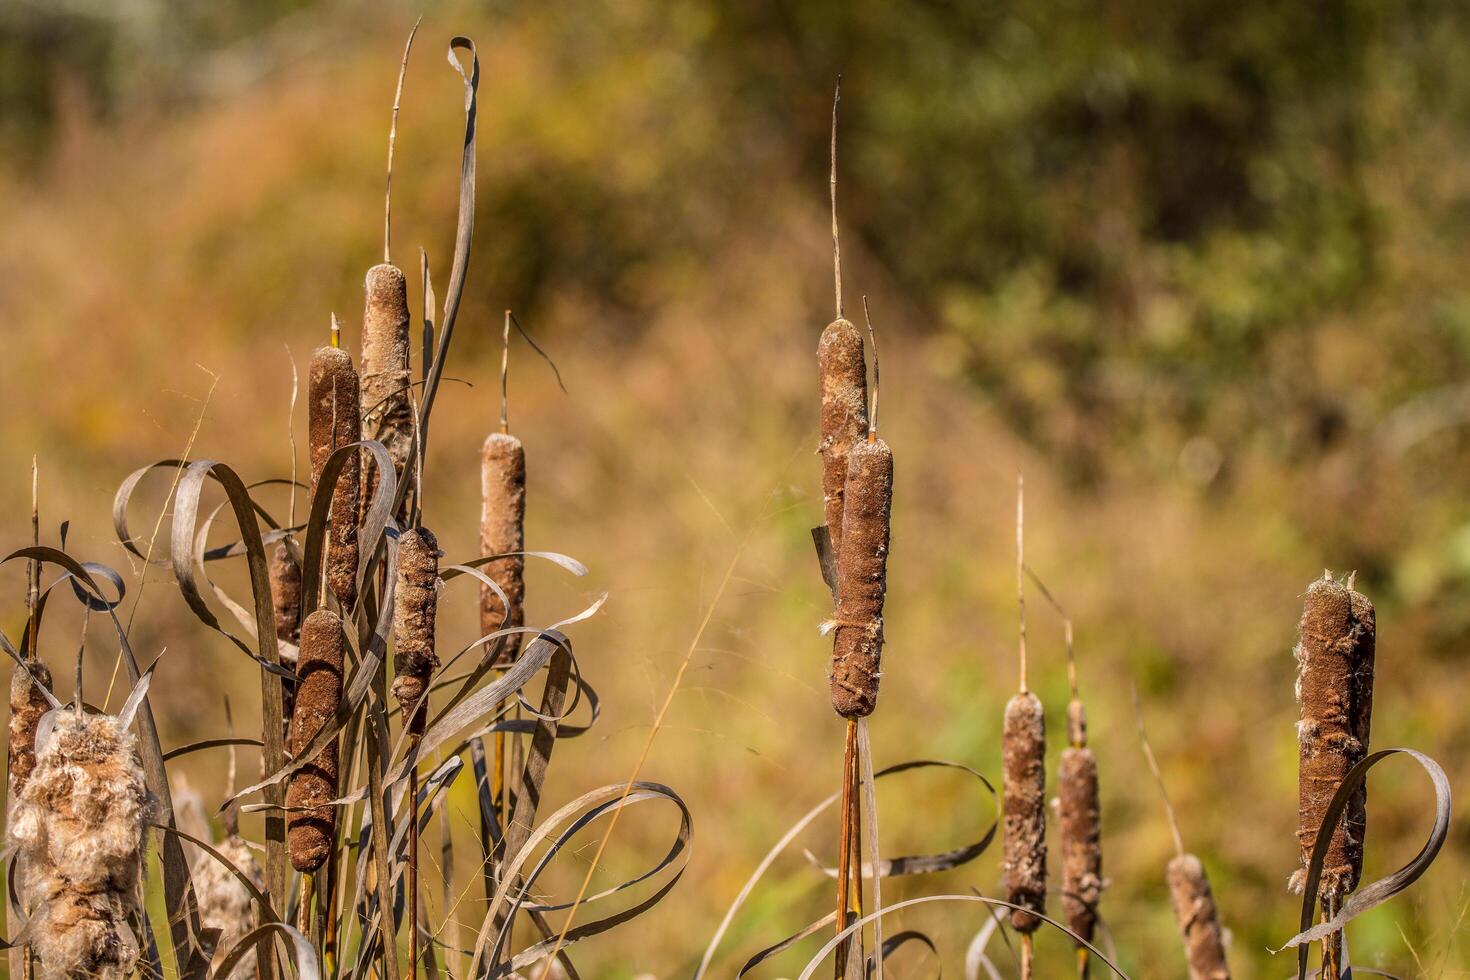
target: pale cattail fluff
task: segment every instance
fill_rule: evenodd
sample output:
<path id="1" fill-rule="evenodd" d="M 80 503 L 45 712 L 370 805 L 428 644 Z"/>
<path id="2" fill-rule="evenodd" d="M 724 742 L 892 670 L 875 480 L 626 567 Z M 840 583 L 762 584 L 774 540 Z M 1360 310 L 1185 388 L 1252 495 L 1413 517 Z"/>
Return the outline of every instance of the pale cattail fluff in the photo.
<path id="1" fill-rule="evenodd" d="M 9 833 L 23 903 L 34 911 L 19 938 L 31 944 L 42 980 L 122 980 L 132 972 L 140 950 L 131 924 L 142 916 L 141 882 L 148 801 L 135 740 L 122 717 L 81 714 L 69 707 L 54 709 L 41 718 L 36 737 L 36 766 L 12 814 Z"/>
<path id="2" fill-rule="evenodd" d="M 216 968 L 232 948 L 256 925 L 255 912 L 250 894 L 242 882 L 214 857 L 202 852 L 192 862 L 192 878 L 199 907 L 201 926 L 205 929 L 220 929 L 216 944 L 212 965 Z M 264 877 L 260 865 L 246 842 L 237 835 L 230 835 L 215 845 L 216 850 L 259 888 L 264 889 Z M 257 954 L 253 947 L 244 953 L 229 976 L 235 980 L 247 980 L 256 976 Z"/>

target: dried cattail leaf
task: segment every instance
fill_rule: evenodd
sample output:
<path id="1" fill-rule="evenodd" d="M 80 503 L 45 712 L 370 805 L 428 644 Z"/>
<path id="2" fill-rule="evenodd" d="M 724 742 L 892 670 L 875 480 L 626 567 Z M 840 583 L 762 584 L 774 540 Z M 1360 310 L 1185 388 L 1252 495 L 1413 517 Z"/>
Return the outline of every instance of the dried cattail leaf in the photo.
<path id="1" fill-rule="evenodd" d="M 220 934 L 216 942 L 212 966 L 217 969 L 230 949 L 257 924 L 251 893 L 221 862 L 210 854 L 200 853 L 192 865 L 191 874 L 200 911 L 201 926 L 205 929 L 219 929 Z M 216 850 L 261 890 L 265 887 L 263 872 L 250 847 L 241 837 L 230 835 L 216 845 Z M 229 974 L 230 980 L 247 980 L 256 976 L 256 951 L 252 949 L 245 953 Z"/>
<path id="2" fill-rule="evenodd" d="M 12 673 L 10 693 L 9 750 L 8 769 L 11 800 L 15 800 L 24 789 L 36 765 L 35 741 L 37 724 L 50 707 L 45 695 L 37 687 L 36 680 L 51 690 L 52 677 L 45 665 L 38 661 L 28 663 L 31 673 L 17 666 Z"/>
<path id="3" fill-rule="evenodd" d="M 393 695 L 398 700 L 408 731 L 422 735 L 426 713 L 422 706 L 417 712 L 412 711 L 427 689 L 430 676 L 439 663 L 435 650 L 439 550 L 434 535 L 427 529 L 421 527 L 404 532 L 399 539 L 394 597 L 394 670 Z"/>
<path id="4" fill-rule="evenodd" d="M 1040 926 L 1045 907 L 1046 880 L 1045 745 L 1045 722 L 1042 704 L 1032 692 L 1021 692 L 1010 699 L 1004 713 L 1003 758 L 1004 871 L 1009 903 L 1023 907 L 1010 913 L 1012 927 L 1021 932 L 1031 932 Z"/>
<path id="5" fill-rule="evenodd" d="M 306 618 L 302 628 L 300 657 L 297 669 L 300 680 L 290 726 L 289 749 L 296 757 L 334 716 L 342 696 L 345 640 L 341 618 L 331 610 L 319 609 Z M 337 797 L 338 769 L 338 743 L 335 739 L 327 743 L 309 762 L 289 775 L 286 792 L 288 852 L 294 869 L 304 872 L 315 871 L 325 863 L 335 843 L 338 808 L 323 805 Z"/>
<path id="6" fill-rule="evenodd" d="M 1060 844 L 1063 864 L 1062 905 L 1072 931 L 1089 942 L 1093 938 L 1097 917 L 1097 904 L 1106 883 L 1102 875 L 1099 786 L 1095 755 L 1090 748 L 1069 747 L 1063 751 L 1058 767 Z"/>
<path id="7" fill-rule="evenodd" d="M 280 543 L 273 551 L 268 569 L 277 636 L 278 640 L 290 645 L 289 649 L 283 646 L 282 653 L 289 659 L 294 658 L 300 635 L 300 628 L 302 577 L 300 566 L 292 559 L 285 543 Z"/>
<path id="8" fill-rule="evenodd" d="M 829 532 L 833 553 L 840 558 L 843 523 L 844 495 L 848 470 L 847 451 L 865 440 L 868 427 L 866 367 L 862 334 L 852 322 L 840 317 L 823 329 L 818 348 L 821 404 L 820 441 L 818 451 L 822 458 L 822 483 L 825 522 Z"/>
<path id="9" fill-rule="evenodd" d="M 834 711 L 848 719 L 867 716 L 874 710 L 878 693 L 883 636 L 883 609 L 886 591 L 886 565 L 889 551 L 893 469 L 893 456 L 887 444 L 880 439 L 851 445 L 847 453 L 848 466 L 843 515 L 843 547 L 838 553 L 838 584 L 830 691 Z"/>
<path id="10" fill-rule="evenodd" d="M 12 814 L 8 836 L 17 853 L 16 867 L 22 901 L 34 910 L 22 937 L 37 954 L 42 977 L 122 980 L 133 971 L 140 947 L 128 924 L 142 914 L 141 882 L 147 801 L 144 776 L 134 737 L 116 716 L 86 715 L 67 707 L 49 712 L 37 727 L 36 766 Z"/>
<path id="11" fill-rule="evenodd" d="M 397 473 L 402 474 L 413 452 L 413 414 L 410 399 L 410 315 L 404 273 L 394 265 L 383 263 L 372 267 L 366 275 L 361 357 L 361 376 L 362 438 L 379 440 L 387 449 Z M 363 503 L 372 499 L 377 477 L 376 468 L 369 467 L 365 476 Z"/>
<path id="12" fill-rule="evenodd" d="M 1375 616 L 1370 600 L 1326 574 L 1308 588 L 1295 655 L 1299 666 L 1297 693 L 1302 715 L 1298 727 L 1299 751 L 1299 838 L 1302 868 L 1291 876 L 1291 888 L 1299 892 L 1328 805 L 1347 772 L 1367 755 L 1370 734 L 1375 650 Z M 1366 815 L 1366 786 L 1356 790 L 1333 834 L 1322 876 L 1321 893 L 1324 900 L 1333 901 L 1356 888 L 1361 874 Z"/>
<path id="13" fill-rule="evenodd" d="M 1191 980 L 1229 980 L 1230 975 L 1226 958 L 1224 931 L 1219 920 L 1218 912 L 1205 870 L 1199 858 L 1185 852 L 1168 863 L 1166 875 L 1176 919 L 1184 942 Z"/>
<path id="14" fill-rule="evenodd" d="M 311 493 L 314 498 L 322 469 L 333 450 L 357 441 L 361 430 L 359 380 L 349 355 L 337 347 L 319 347 L 312 354 L 309 378 L 309 454 L 311 466 Z M 354 455 L 343 467 L 332 493 L 329 522 L 330 539 L 325 560 L 327 584 L 344 607 L 350 609 L 355 605 L 358 556 L 357 530 L 360 500 L 360 460 Z"/>
<path id="15" fill-rule="evenodd" d="M 507 433 L 494 433 L 485 440 L 482 452 L 482 486 L 481 555 L 491 555 L 525 551 L 524 528 L 526 493 L 525 449 L 519 439 Z M 510 627 L 521 627 L 524 623 L 524 556 L 517 555 L 486 563 L 482 571 L 504 591 L 509 607 L 494 590 L 482 584 L 480 588 L 480 620 L 482 635 Z M 521 634 L 506 635 L 498 662 L 509 662 L 517 658 L 521 645 Z"/>

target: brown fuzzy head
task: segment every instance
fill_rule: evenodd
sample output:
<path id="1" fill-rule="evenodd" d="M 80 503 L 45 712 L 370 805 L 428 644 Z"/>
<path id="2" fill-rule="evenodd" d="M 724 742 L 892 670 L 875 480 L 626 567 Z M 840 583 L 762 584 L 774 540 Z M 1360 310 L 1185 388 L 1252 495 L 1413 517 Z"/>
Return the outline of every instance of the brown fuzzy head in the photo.
<path id="1" fill-rule="evenodd" d="M 428 529 L 420 527 L 403 532 L 398 543 L 393 621 L 395 678 L 393 688 L 411 732 L 422 732 L 425 712 L 421 709 L 410 718 L 410 713 L 426 688 L 433 670 L 439 663 L 435 649 L 439 549 L 435 537 Z"/>
<path id="2" fill-rule="evenodd" d="M 1062 906 L 1072 931 L 1089 941 L 1093 938 L 1097 917 L 1097 904 L 1106 883 L 1102 875 L 1099 787 L 1096 759 L 1091 749 L 1070 747 L 1063 751 L 1058 768 L 1058 810 L 1060 847 L 1063 863 Z"/>
<path id="3" fill-rule="evenodd" d="M 1302 866 L 1291 878 L 1293 890 L 1300 890 L 1327 806 L 1349 769 L 1367 755 L 1370 733 L 1375 651 L 1375 615 L 1370 600 L 1326 574 L 1307 589 L 1296 655 L 1299 667 L 1297 691 L 1301 712 L 1299 724 L 1299 837 Z M 1331 841 L 1320 881 L 1323 900 L 1334 900 L 1356 888 L 1361 875 L 1366 815 L 1366 790 L 1361 786 L 1350 799 Z"/>
<path id="4" fill-rule="evenodd" d="M 228 952 L 257 922 L 250 892 L 227 868 L 211 855 L 202 853 L 192 862 L 191 871 L 203 929 L 220 929 L 212 964 L 217 968 Z M 258 861 L 247 843 L 240 837 L 232 835 L 216 844 L 216 849 L 233 865 L 260 889 L 265 889 L 264 875 Z M 256 977 L 256 949 L 246 951 L 229 976 L 230 980 L 249 980 Z"/>
<path id="5" fill-rule="evenodd" d="M 401 475 L 413 452 L 413 414 L 410 396 L 410 317 L 404 273 L 395 266 L 386 263 L 372 266 L 366 275 L 361 357 L 362 418 L 361 433 L 363 439 L 377 439 L 387 449 L 396 471 Z M 363 507 L 367 506 L 377 483 L 377 468 L 368 465 L 364 482 Z"/>
<path id="6" fill-rule="evenodd" d="M 849 448 L 865 440 L 868 426 L 866 369 L 863 338 L 857 327 L 846 319 L 839 318 L 827 326 L 821 336 L 818 349 L 821 406 L 819 454 L 822 458 L 822 483 L 825 525 L 828 529 L 834 554 L 840 556 L 843 525 L 843 499 L 848 467 L 847 454 Z"/>
<path id="7" fill-rule="evenodd" d="M 36 764 L 35 747 L 36 730 L 39 720 L 49 709 L 49 702 L 35 684 L 37 680 L 49 690 L 52 683 L 52 677 L 47 667 L 38 660 L 29 663 L 30 673 L 19 667 L 13 669 L 10 690 L 9 752 L 8 770 L 11 798 L 18 796 L 24 789 Z"/>
<path id="8" fill-rule="evenodd" d="M 1209 882 L 1202 863 L 1195 855 L 1185 853 L 1169 861 L 1166 876 L 1176 920 L 1183 939 L 1191 980 L 1229 980 L 1230 974 L 1226 958 L 1225 937 Z"/>
<path id="9" fill-rule="evenodd" d="M 309 378 L 309 453 L 311 465 L 311 491 L 314 499 L 323 467 L 334 450 L 357 441 L 361 430 L 359 380 L 350 357 L 344 350 L 322 346 L 313 352 Z M 358 556 L 357 528 L 360 502 L 360 460 L 355 453 L 345 464 L 333 488 L 329 516 L 329 540 L 325 559 L 327 584 L 345 608 L 350 609 L 355 605 Z"/>
<path id="10" fill-rule="evenodd" d="M 884 441 L 863 441 L 847 449 L 848 466 L 843 517 L 843 546 L 837 558 L 837 598 L 830 691 L 834 711 L 848 719 L 863 717 L 874 711 L 878 694 L 883 636 L 883 611 L 886 593 L 886 565 L 889 553 L 893 468 L 892 452 Z"/>
<path id="11" fill-rule="evenodd" d="M 1011 911 L 1011 926 L 1021 932 L 1033 932 L 1041 923 L 1038 915 L 1044 913 L 1047 873 L 1046 860 L 1045 765 L 1045 722 L 1042 704 L 1034 694 L 1023 691 L 1010 699 L 1004 712 L 1003 757 L 1004 871 L 1009 902 L 1025 909 Z"/>
<path id="12" fill-rule="evenodd" d="M 279 543 L 274 550 L 268 568 L 277 636 L 279 640 L 294 646 L 299 644 L 302 582 L 301 569 L 291 557 L 285 543 Z"/>
<path id="13" fill-rule="evenodd" d="M 341 701 L 346 640 L 340 617 L 328 609 L 318 609 L 303 622 L 298 669 L 300 679 L 291 720 L 288 747 L 294 756 L 300 753 L 334 716 Z M 288 850 L 294 869 L 305 872 L 319 869 L 332 851 L 335 841 L 338 808 L 324 805 L 338 796 L 338 742 L 334 738 L 306 765 L 290 774 L 286 790 L 287 820 Z"/>
<path id="14" fill-rule="evenodd" d="M 525 455 L 521 441 L 513 435 L 495 432 L 486 439 L 482 451 L 482 486 L 481 555 L 523 552 L 526 493 Z M 509 606 L 493 590 L 482 584 L 480 588 L 480 621 L 482 636 L 506 627 L 524 626 L 524 556 L 517 555 L 490 562 L 483 567 L 484 573 L 504 591 Z M 521 633 L 506 636 L 497 662 L 506 663 L 516 660 L 521 646 Z"/>

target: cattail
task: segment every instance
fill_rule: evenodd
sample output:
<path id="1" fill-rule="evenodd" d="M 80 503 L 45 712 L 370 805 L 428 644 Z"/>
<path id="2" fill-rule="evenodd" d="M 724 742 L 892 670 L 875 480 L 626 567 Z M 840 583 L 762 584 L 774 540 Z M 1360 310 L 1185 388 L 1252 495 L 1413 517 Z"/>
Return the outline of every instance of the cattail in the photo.
<path id="1" fill-rule="evenodd" d="M 422 734 L 426 713 L 422 706 L 414 711 L 425 693 L 432 672 L 439 662 L 435 652 L 435 634 L 439 552 L 436 539 L 427 528 L 406 530 L 400 537 L 398 544 L 393 626 L 394 636 L 394 672 L 393 693 L 403 713 L 404 723 L 412 734 Z"/>
<path id="2" fill-rule="evenodd" d="M 50 711 L 37 726 L 35 767 L 13 812 L 8 837 L 17 854 L 19 890 L 34 911 L 21 937 L 39 958 L 42 978 L 122 980 L 131 974 L 139 954 L 139 944 L 129 925 L 143 914 L 140 883 L 143 866 L 144 827 L 148 812 L 145 783 L 133 736 L 121 718 L 105 715 L 87 715 L 68 707 Z"/>
<path id="3" fill-rule="evenodd" d="M 1297 696 L 1300 704 L 1299 741 L 1299 842 L 1303 867 L 1294 873 L 1289 884 L 1299 893 L 1329 803 L 1349 769 L 1367 755 L 1370 731 L 1375 652 L 1375 615 L 1371 602 L 1353 589 L 1351 577 L 1345 585 L 1326 574 L 1308 588 L 1295 655 L 1298 663 Z M 1361 875 L 1366 814 L 1366 789 L 1361 785 L 1350 798 L 1339 825 L 1332 829 L 1332 838 L 1323 867 L 1320 890 L 1324 904 L 1333 904 L 1356 887 Z"/>
<path id="4" fill-rule="evenodd" d="M 397 472 L 402 475 L 413 451 L 413 415 L 410 403 L 409 341 L 410 317 L 404 273 L 394 265 L 385 262 L 371 268 L 366 275 L 361 357 L 361 376 L 362 438 L 379 440 L 387 450 Z M 368 467 L 361 504 L 365 508 L 372 497 L 378 475 L 375 467 Z"/>
<path id="5" fill-rule="evenodd" d="M 1058 768 L 1060 841 L 1063 863 L 1062 905 L 1072 931 L 1088 942 L 1093 938 L 1097 916 L 1097 905 L 1103 889 L 1098 772 L 1095 754 L 1086 744 L 1086 719 L 1082 701 L 1074 697 L 1068 706 L 1069 747 L 1063 751 Z"/>
<path id="6" fill-rule="evenodd" d="M 319 609 L 306 618 L 301 631 L 301 650 L 297 670 L 300 680 L 290 726 L 289 749 L 297 756 L 335 715 L 342 696 L 345 640 L 341 617 L 328 609 Z M 310 762 L 290 775 L 286 791 L 288 849 L 293 867 L 300 872 L 313 872 L 322 866 L 335 846 L 337 807 L 323 805 L 337 797 L 338 769 L 338 743 L 331 739 Z"/>
<path id="7" fill-rule="evenodd" d="M 300 567 L 291 557 L 285 544 L 280 542 L 274 550 L 268 568 L 277 637 L 282 644 L 282 656 L 290 661 L 295 659 L 300 637 L 300 624 L 302 577 Z"/>
<path id="8" fill-rule="evenodd" d="M 1038 697 L 1027 689 L 1026 627 L 1024 585 L 1024 483 L 1018 475 L 1017 512 L 1017 556 L 1016 571 L 1019 618 L 1018 654 L 1020 690 L 1005 706 L 1003 725 L 1003 760 L 1004 870 L 1009 903 L 1018 907 L 1010 913 L 1012 927 L 1023 934 L 1023 976 L 1030 976 L 1030 934 L 1040 926 L 1045 909 L 1046 877 L 1045 720 L 1043 707 Z"/>
<path id="9" fill-rule="evenodd" d="M 309 429 L 312 495 L 314 499 L 322 469 L 333 450 L 357 440 L 360 432 L 360 393 L 358 377 L 348 354 L 340 348 L 329 346 L 315 349 L 311 360 L 309 386 Z M 330 539 L 326 557 L 326 582 L 345 610 L 355 606 L 358 556 L 357 524 L 359 513 L 360 460 L 353 454 L 344 465 L 332 493 L 329 524 Z"/>
<path id="10" fill-rule="evenodd" d="M 525 451 L 520 440 L 508 432 L 492 433 L 485 441 L 482 453 L 482 489 L 481 554 L 487 555 L 524 551 L 524 525 L 526 494 Z M 517 554 L 488 563 L 484 568 L 485 574 L 504 591 L 509 606 L 488 586 L 480 585 L 480 620 L 482 636 L 503 628 L 523 626 L 524 620 L 524 556 Z M 513 662 L 521 648 L 521 633 L 506 635 L 499 662 Z"/>
<path id="11" fill-rule="evenodd" d="M 1229 980 L 1230 975 L 1226 959 L 1224 934 L 1206 872 L 1200 859 L 1191 853 L 1179 853 L 1168 863 L 1166 876 L 1176 919 L 1184 942 L 1191 980 Z"/>
<path id="12" fill-rule="evenodd" d="M 830 690 L 834 711 L 849 720 L 867 716 L 874 710 L 878 693 L 883 635 L 883 611 L 886 589 L 886 566 L 889 548 L 893 469 L 893 455 L 885 442 L 877 438 L 857 443 L 848 449 L 844 507 L 842 515 L 844 545 L 837 558 L 837 604 Z"/>
<path id="13" fill-rule="evenodd" d="M 819 452 L 822 458 L 822 485 L 825 521 L 834 556 L 840 557 L 844 525 L 844 500 L 849 468 L 848 452 L 863 443 L 868 429 L 866 368 L 862 335 L 854 324 L 840 316 L 824 329 L 818 347 L 821 405 L 821 418 Z"/>
<path id="14" fill-rule="evenodd" d="M 1045 912 L 1046 868 L 1045 813 L 1045 725 L 1042 703 L 1032 692 L 1024 691 L 1012 697 L 1005 707 L 1003 737 L 1003 790 L 1005 877 L 1009 903 L 1022 907 L 1011 911 L 1011 926 L 1022 933 L 1032 932 L 1042 923 L 1038 916 Z"/>
<path id="15" fill-rule="evenodd" d="M 15 801 L 23 791 L 36 765 L 36 734 L 38 721 L 51 707 L 38 683 L 50 691 L 52 680 L 51 673 L 41 661 L 28 661 L 29 672 L 17 666 L 13 671 L 10 690 L 9 751 L 8 769 L 10 782 L 10 799 Z"/>
<path id="16" fill-rule="evenodd" d="M 191 865 L 191 875 L 199 908 L 201 926 L 206 929 L 220 929 L 220 934 L 215 947 L 213 966 L 217 968 L 226 955 L 256 924 L 251 894 L 241 882 L 213 856 L 201 852 Z M 265 885 L 263 872 L 249 845 L 237 835 L 232 834 L 214 845 L 216 850 L 259 888 L 264 889 Z M 245 980 L 256 976 L 257 951 L 253 946 L 244 953 L 228 976 L 234 980 Z"/>

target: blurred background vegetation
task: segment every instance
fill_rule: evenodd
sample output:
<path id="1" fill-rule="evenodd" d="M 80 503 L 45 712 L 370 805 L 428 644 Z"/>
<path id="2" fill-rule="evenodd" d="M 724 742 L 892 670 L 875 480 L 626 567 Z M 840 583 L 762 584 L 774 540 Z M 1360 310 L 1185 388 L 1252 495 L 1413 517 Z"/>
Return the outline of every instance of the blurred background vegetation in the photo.
<path id="1" fill-rule="evenodd" d="M 1266 954 L 1291 934 L 1296 913 L 1283 885 L 1295 862 L 1294 632 L 1301 590 L 1324 568 L 1352 571 L 1379 608 L 1376 743 L 1426 749 L 1467 786 L 1470 610 L 1470 276 L 1470 78 L 1456 70 L 1470 41 L 1470 7 L 1432 0 L 913 3 L 622 2 L 570 6 L 512 2 L 430 5 L 407 80 L 394 187 L 396 260 L 407 269 L 421 244 L 442 283 L 452 247 L 461 83 L 441 62 L 451 32 L 476 36 L 484 65 L 476 242 L 460 340 L 429 466 L 427 515 L 455 558 L 473 549 L 476 446 L 498 412 L 499 311 L 511 305 L 567 373 L 570 397 L 526 354 L 513 354 L 512 421 L 532 456 L 531 544 L 580 556 L 614 600 L 577 638 L 608 707 L 597 743 L 562 747 L 549 790 L 558 800 L 625 775 L 729 556 L 745 549 L 645 775 L 676 786 L 696 810 L 695 859 L 675 901 L 579 953 L 587 976 L 684 975 L 763 850 L 835 781 L 841 732 L 825 706 L 824 598 L 805 529 L 818 521 L 813 347 L 831 312 L 826 149 L 833 80 L 843 75 L 839 200 L 851 311 L 869 294 L 883 356 L 883 429 L 898 458 L 887 670 L 874 732 L 877 763 L 940 755 L 997 775 L 999 712 L 1014 677 L 1013 492 L 1018 469 L 1028 476 L 1028 557 L 1073 612 L 1103 775 L 1109 922 L 1125 967 L 1144 977 L 1183 972 L 1160 874 L 1171 847 L 1133 736 L 1130 685 L 1138 683 L 1189 844 L 1207 859 L 1244 976 L 1290 968 Z M 355 326 L 362 273 L 378 256 L 387 112 L 410 6 L 342 0 L 193 4 L 177 0 L 0 2 L 0 314 L 5 320 L 4 543 L 25 539 L 29 456 L 40 452 L 46 526 L 71 517 L 82 556 L 125 565 L 106 524 L 111 491 L 131 468 L 181 451 L 203 412 L 194 453 L 231 460 L 251 479 L 286 475 L 290 366 L 323 339 L 330 310 Z M 1446 856 L 1412 893 L 1354 927 L 1354 959 L 1407 975 L 1470 969 L 1463 933 L 1470 824 L 1458 815 Z M 139 634 L 175 649 L 156 686 L 176 741 L 215 733 L 217 687 L 250 690 L 248 663 L 188 624 L 167 585 L 142 588 Z M 950 847 L 990 818 L 971 788 L 919 775 L 883 801 L 884 848 L 894 853 Z M 821 913 L 827 887 L 797 856 L 779 868 L 722 947 L 721 971 Z M 1430 821 L 1422 778 L 1390 767 L 1373 778 L 1369 873 L 1387 871 L 1412 854 Z M 1032 604 L 1043 694 L 1059 733 L 1066 691 L 1055 622 Z M 920 910 L 902 921 L 940 939 L 952 966 L 980 921 L 972 911 Z M 530 610 L 544 622 L 580 606 L 584 588 L 539 572 Z M 895 893 L 998 888 L 997 856 Z M 626 867 L 660 848 L 658 830 L 623 825 Z M 4 623 L 18 623 L 21 572 L 12 570 Z M 1041 945 L 1057 970 L 1071 961 L 1058 938 Z M 216 767 L 199 772 L 208 796 L 224 790 Z"/>

